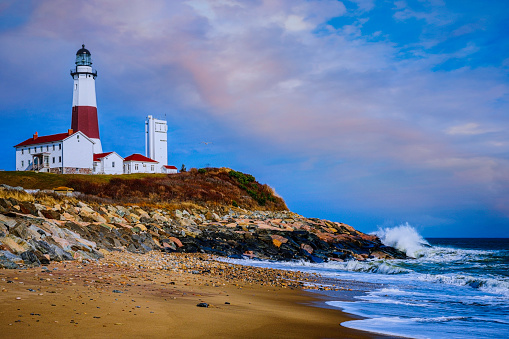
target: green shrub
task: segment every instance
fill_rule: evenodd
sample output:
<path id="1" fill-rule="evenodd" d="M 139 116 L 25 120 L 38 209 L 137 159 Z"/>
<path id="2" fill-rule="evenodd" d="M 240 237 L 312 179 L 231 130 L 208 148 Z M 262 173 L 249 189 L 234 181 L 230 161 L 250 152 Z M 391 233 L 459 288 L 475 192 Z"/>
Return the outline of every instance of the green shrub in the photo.
<path id="1" fill-rule="evenodd" d="M 229 176 L 236 179 L 240 184 L 245 185 L 255 181 L 255 179 L 252 175 L 248 174 L 246 174 L 232 170 L 232 171 L 229 172 Z M 244 188 L 242 189 L 247 189 L 245 188 Z"/>
<path id="2" fill-rule="evenodd" d="M 255 180 L 254 176 L 240 172 L 232 170 L 228 173 L 230 177 L 235 179 L 238 183 L 240 188 L 247 192 L 249 196 L 255 200 L 260 206 L 265 206 L 268 201 L 273 202 L 277 201 L 272 192 L 259 185 Z"/>

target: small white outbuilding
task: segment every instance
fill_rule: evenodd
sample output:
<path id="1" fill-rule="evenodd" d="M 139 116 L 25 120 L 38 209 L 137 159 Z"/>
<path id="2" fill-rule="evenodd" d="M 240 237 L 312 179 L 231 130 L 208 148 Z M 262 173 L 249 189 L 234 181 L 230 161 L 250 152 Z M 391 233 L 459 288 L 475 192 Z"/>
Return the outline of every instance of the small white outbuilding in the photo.
<path id="1" fill-rule="evenodd" d="M 160 173 L 159 162 L 149 158 L 140 154 L 132 154 L 124 159 L 124 168 L 123 172 L 126 174 L 139 173 Z"/>
<path id="2" fill-rule="evenodd" d="M 93 174 L 123 174 L 123 163 L 124 159 L 119 155 L 115 152 L 108 152 L 106 153 L 102 153 L 94 154 L 94 161 Z"/>
<path id="3" fill-rule="evenodd" d="M 179 172 L 178 171 L 177 167 L 169 165 L 163 165 L 162 168 L 162 173 L 170 174 L 174 174 Z"/>

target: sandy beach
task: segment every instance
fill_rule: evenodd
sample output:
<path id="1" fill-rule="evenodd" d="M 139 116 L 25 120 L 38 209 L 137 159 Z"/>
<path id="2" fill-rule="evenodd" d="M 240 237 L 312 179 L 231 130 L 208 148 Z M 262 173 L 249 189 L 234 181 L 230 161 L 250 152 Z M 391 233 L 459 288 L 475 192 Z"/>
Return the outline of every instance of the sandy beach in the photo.
<path id="1" fill-rule="evenodd" d="M 344 328 L 339 323 L 353 318 L 341 311 L 311 306 L 319 301 L 318 297 L 302 290 L 300 281 L 315 279 L 304 274 L 226 264 L 215 261 L 210 256 L 198 255 L 150 253 L 143 255 L 128 253 L 112 252 L 100 260 L 53 263 L 45 267 L 0 271 L 0 333 L 3 338 L 52 337 L 80 338 L 119 337 L 168 337 L 191 338 L 205 337 L 280 338 L 372 338 L 380 336 Z M 197 307 L 201 303 L 206 303 L 209 307 Z"/>

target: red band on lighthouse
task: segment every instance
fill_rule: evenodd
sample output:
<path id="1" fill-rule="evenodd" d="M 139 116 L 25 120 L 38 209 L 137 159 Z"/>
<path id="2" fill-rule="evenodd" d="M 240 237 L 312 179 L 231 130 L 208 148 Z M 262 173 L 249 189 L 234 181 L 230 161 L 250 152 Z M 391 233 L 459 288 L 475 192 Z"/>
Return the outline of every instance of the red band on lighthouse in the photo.
<path id="1" fill-rule="evenodd" d="M 98 120 L 97 113 L 97 108 L 92 106 L 76 106 L 72 108 L 72 118 L 71 129 L 76 132 L 77 131 L 81 131 L 90 138 L 100 139 L 99 134 Z"/>

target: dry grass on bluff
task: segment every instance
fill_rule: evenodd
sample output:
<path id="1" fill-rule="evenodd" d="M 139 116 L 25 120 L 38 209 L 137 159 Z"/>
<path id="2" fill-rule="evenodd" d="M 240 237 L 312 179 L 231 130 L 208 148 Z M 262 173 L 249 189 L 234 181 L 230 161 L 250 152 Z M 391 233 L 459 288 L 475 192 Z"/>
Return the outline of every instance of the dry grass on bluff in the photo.
<path id="1" fill-rule="evenodd" d="M 274 194 L 273 189 L 268 186 L 258 183 L 253 176 L 225 168 L 208 168 L 173 174 L 89 175 L 64 175 L 28 172 L 0 172 L 0 182 L 12 186 L 21 186 L 27 189 L 53 189 L 59 186 L 70 187 L 77 191 L 90 196 L 97 197 L 98 201 L 104 201 L 128 204 L 157 205 L 170 205 L 193 204 L 204 206 L 231 206 L 254 210 L 288 210 L 283 199 Z"/>

